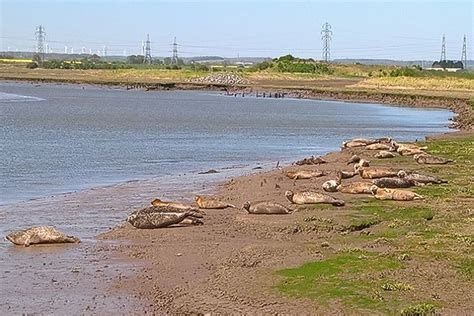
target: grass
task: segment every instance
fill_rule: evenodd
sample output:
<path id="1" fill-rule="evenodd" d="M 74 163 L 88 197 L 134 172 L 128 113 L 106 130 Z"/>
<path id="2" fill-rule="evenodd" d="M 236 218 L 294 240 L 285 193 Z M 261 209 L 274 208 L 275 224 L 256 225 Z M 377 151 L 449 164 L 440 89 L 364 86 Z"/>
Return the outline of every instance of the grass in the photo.
<path id="1" fill-rule="evenodd" d="M 435 315 L 436 309 L 435 305 L 434 305 L 430 303 L 418 303 L 420 304 L 410 305 L 408 306 L 401 311 L 401 315 L 406 316 L 422 316 Z"/>
<path id="2" fill-rule="evenodd" d="M 469 134 L 442 140 L 431 140 L 426 143 L 431 154 L 448 157 L 456 161 L 450 165 L 418 165 L 409 157 L 402 157 L 396 164 L 401 167 L 433 175 L 448 180 L 448 184 L 424 186 L 414 189 L 426 197 L 423 201 L 406 202 L 382 201 L 365 198 L 352 202 L 344 220 L 346 229 L 343 233 L 324 236 L 325 243 L 332 246 L 323 252 L 328 256 L 323 260 L 304 264 L 299 267 L 276 272 L 281 278 L 276 288 L 286 296 L 310 298 L 317 305 L 330 309 L 335 304 L 342 304 L 345 312 L 364 314 L 370 312 L 409 315 L 434 315 L 438 307 L 446 306 L 459 311 L 467 308 L 469 297 L 466 293 L 473 279 L 474 267 L 474 254 L 471 249 L 474 244 L 472 207 L 474 199 L 474 136 Z M 448 298 L 455 291 L 456 301 L 436 299 L 440 284 L 450 284 L 443 290 Z M 439 269 L 443 272 L 435 278 L 429 276 Z M 340 225 L 337 220 L 333 220 L 333 225 Z M 414 268 L 421 273 L 412 274 Z M 357 231 L 366 229 L 364 235 Z M 338 247 L 349 251 L 337 251 Z M 360 249 L 372 249 L 366 253 Z M 408 284 L 401 280 L 409 280 Z"/>
<path id="3" fill-rule="evenodd" d="M 474 90 L 474 79 L 453 77 L 380 77 L 376 78 L 368 78 L 354 85 L 353 87 L 364 88 L 377 88 L 400 89 L 415 89 L 434 90 L 438 89 L 443 90 L 466 90 L 470 91 Z"/>
<path id="4" fill-rule="evenodd" d="M 307 263 L 300 267 L 282 270 L 277 273 L 284 278 L 277 286 L 278 290 L 288 295 L 298 297 L 308 297 L 314 300 L 320 304 L 326 305 L 333 301 L 340 301 L 345 305 L 359 308 L 363 310 L 375 310 L 390 311 L 391 307 L 385 302 L 381 302 L 378 296 L 375 292 L 381 287 L 380 282 L 372 277 L 376 272 L 398 269 L 401 267 L 400 261 L 390 257 L 363 252 L 357 252 L 343 253 L 322 261 Z"/>

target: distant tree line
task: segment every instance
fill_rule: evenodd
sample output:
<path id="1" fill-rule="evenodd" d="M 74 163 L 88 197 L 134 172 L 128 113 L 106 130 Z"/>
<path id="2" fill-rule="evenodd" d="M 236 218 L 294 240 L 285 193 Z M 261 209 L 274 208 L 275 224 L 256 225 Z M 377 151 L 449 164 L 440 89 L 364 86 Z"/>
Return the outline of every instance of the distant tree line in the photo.
<path id="1" fill-rule="evenodd" d="M 270 61 L 264 61 L 253 66 L 251 70 L 259 71 L 267 69 L 271 69 L 279 72 L 296 73 L 302 73 L 325 74 L 330 74 L 334 72 L 327 63 L 318 62 L 311 58 L 307 59 L 297 58 L 291 55 L 286 55 L 274 59 Z"/>
<path id="2" fill-rule="evenodd" d="M 433 68 L 444 68 L 442 69 L 449 68 L 464 69 L 464 66 L 462 62 L 460 61 L 455 62 L 455 61 L 450 60 L 446 60 L 444 61 L 434 62 L 432 65 Z"/>

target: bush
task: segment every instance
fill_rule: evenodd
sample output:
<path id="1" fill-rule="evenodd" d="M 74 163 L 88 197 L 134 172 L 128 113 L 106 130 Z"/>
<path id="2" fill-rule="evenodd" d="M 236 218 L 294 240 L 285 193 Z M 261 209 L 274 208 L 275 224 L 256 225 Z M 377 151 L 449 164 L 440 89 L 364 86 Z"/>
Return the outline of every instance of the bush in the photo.
<path id="1" fill-rule="evenodd" d="M 26 64 L 26 68 L 30 69 L 34 69 L 38 68 L 38 64 L 35 62 L 31 62 Z"/>

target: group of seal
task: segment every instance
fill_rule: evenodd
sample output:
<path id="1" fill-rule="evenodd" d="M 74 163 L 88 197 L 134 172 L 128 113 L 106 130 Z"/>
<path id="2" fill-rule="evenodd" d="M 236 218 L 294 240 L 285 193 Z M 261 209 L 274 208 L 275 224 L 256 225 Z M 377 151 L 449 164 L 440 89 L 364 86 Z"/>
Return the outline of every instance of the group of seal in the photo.
<path id="1" fill-rule="evenodd" d="M 430 184 L 441 184 L 447 182 L 434 176 L 400 170 L 396 170 L 388 168 L 370 168 L 370 161 L 362 158 L 355 154 L 348 160 L 348 165 L 353 164 L 353 171 L 337 170 L 337 180 L 327 180 L 322 187 L 324 191 L 354 194 L 372 194 L 376 199 L 384 200 L 408 201 L 422 199 L 424 197 L 412 191 L 399 189 Z M 235 208 L 235 206 L 213 197 L 200 195 L 195 197 L 197 208 L 178 202 L 155 199 L 151 202 L 151 206 L 134 211 L 127 217 L 126 221 L 136 228 L 149 229 L 177 226 L 203 225 L 203 209 L 216 209 Z M 397 143 L 390 138 L 385 137 L 376 139 L 357 138 L 343 143 L 342 149 L 362 147 L 367 150 L 380 150 L 372 157 L 379 159 L 394 158 L 396 153 L 402 156 L 412 156 L 415 161 L 420 164 L 446 164 L 454 161 L 441 157 L 430 155 L 424 151 L 428 148 L 412 144 Z M 34 244 L 57 243 L 80 243 L 77 237 L 69 236 L 50 226 L 40 226 L 12 232 L 5 238 L 16 245 L 22 245 L 26 247 Z M 335 206 L 345 206 L 344 201 L 323 193 L 312 191 L 293 192 L 289 190 L 285 192 L 285 197 L 293 204 L 299 205 L 308 204 L 329 204 Z M 245 202 L 242 208 L 250 214 L 290 214 L 294 210 L 284 205 L 271 201 Z M 324 171 L 304 170 L 286 172 L 287 177 L 295 180 L 326 176 L 328 172 Z M 319 165 L 327 162 L 322 158 L 313 156 L 296 162 L 295 165 Z M 358 175 L 363 179 L 372 181 L 358 181 L 343 183 L 342 180 L 352 178 Z"/>
<path id="2" fill-rule="evenodd" d="M 414 172 L 410 172 L 388 168 L 371 168 L 369 160 L 364 159 L 357 155 L 353 155 L 347 162 L 348 165 L 353 164 L 354 171 L 345 171 L 341 170 L 337 172 L 337 180 L 330 180 L 325 182 L 322 187 L 324 191 L 331 192 L 337 192 L 355 194 L 372 194 L 376 199 L 387 200 L 408 201 L 422 199 L 422 196 L 411 191 L 399 189 L 430 184 L 439 184 L 447 182 L 433 176 L 425 175 Z M 342 149 L 362 147 L 367 150 L 381 150 L 372 157 L 379 159 L 394 158 L 397 153 L 402 156 L 408 156 L 412 155 L 415 161 L 421 164 L 446 164 L 452 162 L 452 160 L 441 157 L 434 156 L 426 153 L 427 147 L 419 146 L 416 144 L 406 144 L 398 143 L 389 138 L 373 139 L 367 139 L 357 138 L 349 141 L 343 142 Z M 358 181 L 347 183 L 342 183 L 342 180 L 354 177 L 355 175 L 359 175 L 363 179 L 372 181 Z"/>

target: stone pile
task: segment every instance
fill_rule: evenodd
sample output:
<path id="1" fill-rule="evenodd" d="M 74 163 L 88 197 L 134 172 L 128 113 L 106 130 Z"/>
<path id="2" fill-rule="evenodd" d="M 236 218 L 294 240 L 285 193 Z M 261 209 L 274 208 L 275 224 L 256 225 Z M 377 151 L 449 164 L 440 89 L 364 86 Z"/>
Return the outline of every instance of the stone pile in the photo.
<path id="1" fill-rule="evenodd" d="M 239 75 L 234 73 L 214 73 L 208 75 L 204 77 L 199 77 L 191 79 L 190 78 L 190 82 L 197 83 L 222 84 L 223 85 L 239 85 L 248 84 L 249 82 L 248 80 L 243 78 Z"/>

